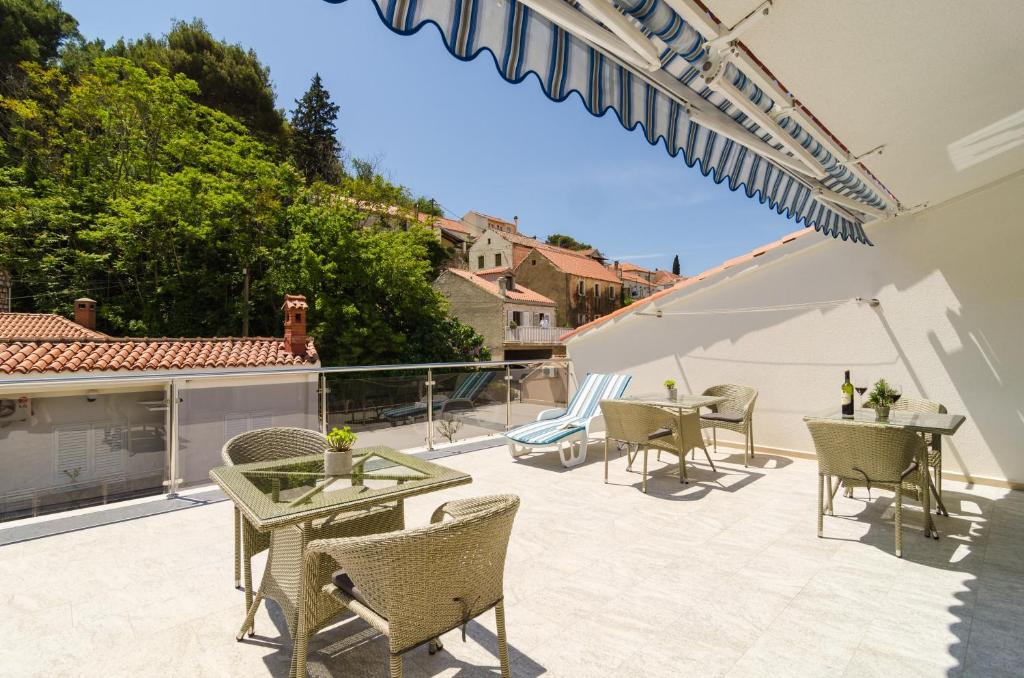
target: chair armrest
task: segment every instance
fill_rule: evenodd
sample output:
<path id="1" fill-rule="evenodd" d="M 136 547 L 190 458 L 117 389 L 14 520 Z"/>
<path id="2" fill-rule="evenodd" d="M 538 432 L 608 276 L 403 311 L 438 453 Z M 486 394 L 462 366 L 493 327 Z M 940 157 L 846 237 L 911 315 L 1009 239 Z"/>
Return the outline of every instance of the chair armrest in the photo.
<path id="1" fill-rule="evenodd" d="M 541 411 L 538 415 L 537 420 L 538 421 L 557 418 L 565 414 L 567 410 L 560 408 L 554 408 Z"/>
<path id="2" fill-rule="evenodd" d="M 442 522 L 445 516 L 457 518 L 475 514 L 503 504 L 504 498 L 500 496 L 470 498 L 450 501 L 439 506 L 432 515 L 431 523 Z"/>

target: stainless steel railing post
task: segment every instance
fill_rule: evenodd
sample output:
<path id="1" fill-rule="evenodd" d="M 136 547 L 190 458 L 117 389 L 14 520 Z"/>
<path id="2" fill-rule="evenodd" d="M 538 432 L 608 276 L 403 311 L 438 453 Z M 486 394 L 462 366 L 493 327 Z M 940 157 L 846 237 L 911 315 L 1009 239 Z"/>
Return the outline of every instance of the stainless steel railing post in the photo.
<path id="1" fill-rule="evenodd" d="M 432 368 L 427 368 L 427 372 L 426 385 L 427 389 L 426 393 L 427 413 L 427 432 L 426 441 L 428 450 L 433 450 L 433 387 L 435 384 L 432 378 Z"/>
<path id="2" fill-rule="evenodd" d="M 327 382 L 325 373 L 319 372 L 319 392 L 320 414 L 320 422 L 321 434 L 327 435 L 328 429 L 327 395 L 328 391 Z"/>
<path id="3" fill-rule="evenodd" d="M 163 482 L 167 488 L 167 499 L 178 497 L 178 490 L 182 480 L 179 476 L 179 406 L 180 400 L 177 381 L 171 379 L 167 386 L 167 408 L 166 441 L 168 452 L 168 480 Z"/>
<path id="4" fill-rule="evenodd" d="M 511 427 L 511 400 L 512 394 L 511 385 L 512 379 L 510 366 L 506 364 L 505 369 L 506 393 L 505 429 L 507 432 Z"/>

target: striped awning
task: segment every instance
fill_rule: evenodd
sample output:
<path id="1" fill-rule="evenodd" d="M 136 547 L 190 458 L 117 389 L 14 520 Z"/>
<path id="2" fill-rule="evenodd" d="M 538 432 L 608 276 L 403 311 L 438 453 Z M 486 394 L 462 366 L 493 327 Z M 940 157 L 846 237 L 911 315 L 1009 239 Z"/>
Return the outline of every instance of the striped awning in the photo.
<path id="1" fill-rule="evenodd" d="M 651 145 L 663 143 L 668 152 L 715 181 L 755 199 L 803 225 L 840 239 L 871 245 L 861 225 L 865 219 L 892 209 L 891 199 L 879 186 L 863 181 L 794 118 L 778 111 L 785 110 L 733 63 L 716 64 L 707 40 L 663 0 L 615 0 L 614 16 L 592 16 L 585 8 L 595 8 L 595 0 L 373 0 L 383 22 L 395 32 L 406 36 L 434 23 L 450 53 L 466 61 L 489 52 L 502 78 L 515 84 L 535 75 L 545 95 L 558 103 L 577 93 L 588 111 L 598 117 L 612 110 L 626 129 L 641 127 Z M 606 41 L 618 41 L 608 24 L 623 20 L 652 46 L 646 65 L 606 46 Z M 769 124 L 765 123 L 753 106 L 772 115 Z M 571 29 L 579 23 L 584 30 Z"/>

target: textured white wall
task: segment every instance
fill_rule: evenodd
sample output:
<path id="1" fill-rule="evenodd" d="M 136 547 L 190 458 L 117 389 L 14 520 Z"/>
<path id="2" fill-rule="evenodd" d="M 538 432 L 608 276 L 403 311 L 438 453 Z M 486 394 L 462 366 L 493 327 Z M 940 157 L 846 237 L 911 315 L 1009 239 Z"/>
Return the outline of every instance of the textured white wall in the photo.
<path id="1" fill-rule="evenodd" d="M 812 234 L 655 304 L 666 313 L 812 302 L 875 296 L 882 302 L 878 308 L 852 302 L 837 307 L 769 313 L 651 317 L 628 314 L 569 341 L 568 350 L 578 376 L 590 371 L 615 371 L 633 374 L 632 392 L 660 390 L 664 378 L 676 377 L 682 391 L 697 392 L 714 383 L 746 383 L 761 391 L 755 414 L 755 441 L 758 445 L 804 451 L 813 449 L 801 416 L 838 405 L 844 369 L 851 369 L 855 385 L 870 384 L 880 376 L 902 385 L 906 394 L 937 400 L 968 419 L 956 436 L 944 442 L 945 470 L 1024 484 L 1024 174 L 922 213 L 869 227 L 875 248 L 852 245 Z"/>

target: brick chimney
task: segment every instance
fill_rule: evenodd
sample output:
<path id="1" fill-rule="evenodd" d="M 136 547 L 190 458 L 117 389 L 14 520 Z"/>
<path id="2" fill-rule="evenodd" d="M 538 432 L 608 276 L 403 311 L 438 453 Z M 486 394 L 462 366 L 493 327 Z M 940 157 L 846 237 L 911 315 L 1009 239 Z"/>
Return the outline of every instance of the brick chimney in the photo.
<path id="1" fill-rule="evenodd" d="M 85 297 L 74 300 L 74 319 L 75 323 L 90 330 L 95 330 L 96 326 L 96 309 L 97 301 Z"/>
<path id="2" fill-rule="evenodd" d="M 308 306 L 304 295 L 286 295 L 282 309 L 284 313 L 284 335 L 285 351 L 297 356 L 304 356 L 307 351 L 307 331 L 306 333 Z"/>

